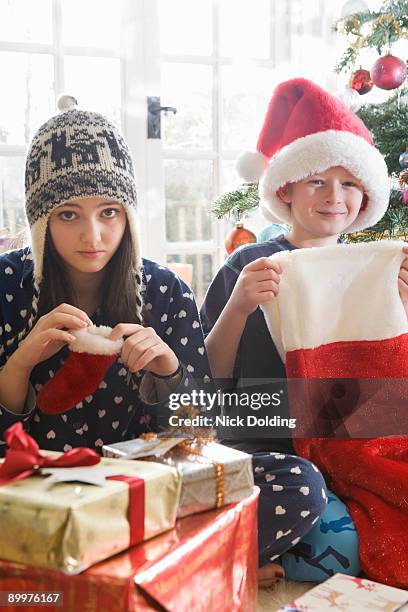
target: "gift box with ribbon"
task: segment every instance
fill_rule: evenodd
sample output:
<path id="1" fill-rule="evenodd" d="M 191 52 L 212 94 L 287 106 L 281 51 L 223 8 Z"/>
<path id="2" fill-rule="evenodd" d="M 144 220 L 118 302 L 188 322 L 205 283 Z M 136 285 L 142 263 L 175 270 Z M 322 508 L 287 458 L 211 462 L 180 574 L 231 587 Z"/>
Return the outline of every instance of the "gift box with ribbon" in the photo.
<path id="1" fill-rule="evenodd" d="M 408 612 L 408 597 L 407 591 L 359 577 L 337 573 L 326 581 L 316 586 L 285 606 L 278 609 L 282 612 L 306 611 L 311 612 L 334 612 L 338 610 L 345 612 L 383 611 L 390 612 Z"/>
<path id="2" fill-rule="evenodd" d="M 79 575 L 68 576 L 60 572 L 46 570 L 15 563 L 0 561 L 0 582 L 2 591 L 37 592 L 43 591 L 62 594 L 58 597 L 62 607 L 48 605 L 47 610 L 74 612 L 81 610 L 104 612 L 122 612 L 156 610 L 176 612 L 202 612 L 227 610 L 231 612 L 254 612 L 257 608 L 257 503 L 259 490 L 255 488 L 250 497 L 228 507 L 187 517 L 176 522 L 175 528 L 116 556 L 95 565 Z M 26 612 L 38 612 L 38 603 L 24 606 Z M 19 605 L 9 604 L 7 608 L 10 612 L 22 612 Z"/>
<path id="3" fill-rule="evenodd" d="M 79 573 L 93 564 L 174 527 L 180 494 L 181 480 L 176 469 L 156 463 L 138 461 L 134 462 L 102 459 L 92 449 L 78 448 L 63 454 L 39 450 L 37 443 L 23 429 L 20 422 L 7 429 L 4 437 L 8 447 L 5 460 L 0 464 L 0 558 L 46 568 L 57 569 L 69 574 Z"/>
<path id="4" fill-rule="evenodd" d="M 223 445 L 198 438 L 194 439 L 157 437 L 153 434 L 147 434 L 147 440 L 137 439 L 110 445 L 103 446 L 102 451 L 105 456 L 125 459 L 146 458 L 176 467 L 182 476 L 182 485 L 179 508 L 177 514 L 178 518 L 213 508 L 218 508 L 230 503 L 236 502 L 250 495 L 254 485 L 251 455 Z"/>

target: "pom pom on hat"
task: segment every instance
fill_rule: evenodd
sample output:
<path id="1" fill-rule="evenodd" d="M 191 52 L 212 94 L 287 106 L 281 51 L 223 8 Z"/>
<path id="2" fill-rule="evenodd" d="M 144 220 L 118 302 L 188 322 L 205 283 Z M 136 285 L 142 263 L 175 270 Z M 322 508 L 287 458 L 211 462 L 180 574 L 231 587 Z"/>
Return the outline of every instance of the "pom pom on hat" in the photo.
<path id="1" fill-rule="evenodd" d="M 236 168 L 240 177 L 249 182 L 258 182 L 268 164 L 268 158 L 258 151 L 246 151 L 239 156 L 236 163 Z"/>
<path id="2" fill-rule="evenodd" d="M 57 108 L 60 112 L 64 112 L 78 107 L 78 103 L 77 99 L 73 96 L 69 94 L 62 94 L 58 96 L 56 104 Z"/>

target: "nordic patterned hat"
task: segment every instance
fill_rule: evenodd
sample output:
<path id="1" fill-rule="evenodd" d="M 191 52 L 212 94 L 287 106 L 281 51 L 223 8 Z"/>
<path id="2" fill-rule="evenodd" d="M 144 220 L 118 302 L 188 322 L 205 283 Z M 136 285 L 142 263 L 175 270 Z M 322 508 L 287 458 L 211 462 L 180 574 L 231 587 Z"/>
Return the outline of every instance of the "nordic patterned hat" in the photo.
<path id="1" fill-rule="evenodd" d="M 290 207 L 280 199 L 277 193 L 285 184 L 301 180 L 315 173 L 322 172 L 333 166 L 342 166 L 354 175 L 363 185 L 365 196 L 359 215 L 347 231 L 354 232 L 372 226 L 380 220 L 388 207 L 390 188 L 390 183 L 385 162 L 379 151 L 375 148 L 370 132 L 360 119 L 340 101 L 311 81 L 299 77 L 282 83 L 276 88 L 270 102 L 255 152 L 245 152 L 237 161 L 238 173 L 247 181 L 258 181 L 261 200 L 261 210 L 269 221 L 290 223 Z"/>
<path id="2" fill-rule="evenodd" d="M 137 294 L 138 311 L 136 315 L 141 322 L 142 301 L 141 296 L 141 264 L 136 212 L 136 188 L 133 164 L 128 146 L 116 127 L 105 117 L 97 113 L 78 109 L 76 100 L 72 96 L 64 95 L 57 100 L 57 107 L 61 112 L 51 118 L 39 128 L 32 140 L 27 153 L 25 177 L 26 211 L 31 233 L 31 246 L 34 263 L 34 295 L 32 307 L 32 314 L 21 337 L 30 329 L 37 314 L 39 291 L 42 278 L 45 241 L 49 218 L 52 211 L 67 200 L 96 196 L 117 201 L 123 205 L 126 213 L 133 247 L 133 266 L 135 273 L 135 290 Z"/>
<path id="3" fill-rule="evenodd" d="M 123 204 L 126 212 L 133 244 L 133 263 L 136 270 L 140 265 L 139 242 L 136 221 L 136 189 L 133 165 L 128 146 L 116 127 L 100 114 L 77 109 L 75 97 L 64 95 L 58 99 L 57 106 L 61 112 L 44 123 L 34 135 L 27 154 L 25 177 L 26 211 L 31 233 L 35 275 L 35 280 L 39 283 L 42 277 L 44 245 L 49 216 L 54 209 L 67 200 L 95 196 L 116 200 Z"/>

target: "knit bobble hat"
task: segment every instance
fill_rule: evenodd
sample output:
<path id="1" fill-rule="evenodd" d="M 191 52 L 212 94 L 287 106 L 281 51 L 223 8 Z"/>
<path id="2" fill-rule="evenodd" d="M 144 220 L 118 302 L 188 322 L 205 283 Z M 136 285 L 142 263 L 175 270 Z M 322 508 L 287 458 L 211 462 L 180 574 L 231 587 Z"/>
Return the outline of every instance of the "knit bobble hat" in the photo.
<path id="1" fill-rule="evenodd" d="M 35 280 L 39 284 L 42 278 L 43 260 L 46 230 L 51 212 L 65 201 L 95 196 L 118 201 L 123 205 L 126 212 L 133 244 L 133 264 L 136 270 L 140 265 L 139 244 L 136 217 L 136 189 L 133 165 L 128 146 L 116 127 L 103 116 L 97 113 L 77 109 L 77 100 L 68 94 L 59 97 L 57 105 L 61 112 L 44 123 L 34 135 L 27 154 L 25 177 L 26 211 L 31 233 Z"/>
<path id="2" fill-rule="evenodd" d="M 296 182 L 316 173 L 322 172 L 331 167 L 342 166 L 357 178 L 363 186 L 366 196 L 359 215 L 346 232 L 355 232 L 371 226 L 380 220 L 388 207 L 390 188 L 390 182 L 385 161 L 374 145 L 370 132 L 361 120 L 340 101 L 311 81 L 301 78 L 295 78 L 280 84 L 273 93 L 255 151 L 246 152 L 237 160 L 237 171 L 246 181 L 259 182 L 262 212 L 267 219 L 273 222 L 291 223 L 291 208 L 279 198 L 277 191 L 289 182 Z"/>

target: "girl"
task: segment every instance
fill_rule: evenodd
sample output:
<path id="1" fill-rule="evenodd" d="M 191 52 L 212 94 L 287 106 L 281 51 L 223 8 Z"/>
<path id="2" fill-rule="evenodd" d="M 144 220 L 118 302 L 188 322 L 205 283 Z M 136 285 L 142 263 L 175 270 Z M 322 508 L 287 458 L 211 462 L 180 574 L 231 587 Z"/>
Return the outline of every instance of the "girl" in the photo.
<path id="1" fill-rule="evenodd" d="M 62 112 L 45 123 L 34 136 L 27 155 L 25 176 L 26 212 L 31 234 L 31 246 L 6 253 L 0 257 L 0 273 L 2 281 L 0 300 L 0 435 L 16 421 L 22 421 L 41 448 L 63 451 L 76 447 L 90 447 L 100 451 L 102 445 L 128 439 L 154 427 L 158 404 L 168 399 L 169 393 L 192 384 L 190 372 L 198 380 L 207 379 L 209 372 L 196 305 L 190 289 L 169 270 L 141 257 L 136 219 L 136 192 L 133 166 L 128 146 L 114 125 L 101 115 L 78 110 L 74 98 L 62 96 L 58 105 Z M 97 390 L 60 415 L 44 415 L 36 405 L 36 394 L 63 365 L 69 352 L 67 344 L 75 339 L 69 330 L 80 330 L 92 324 L 113 326 L 111 339 L 125 338 L 120 356 L 108 370 Z"/>

